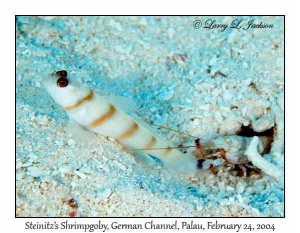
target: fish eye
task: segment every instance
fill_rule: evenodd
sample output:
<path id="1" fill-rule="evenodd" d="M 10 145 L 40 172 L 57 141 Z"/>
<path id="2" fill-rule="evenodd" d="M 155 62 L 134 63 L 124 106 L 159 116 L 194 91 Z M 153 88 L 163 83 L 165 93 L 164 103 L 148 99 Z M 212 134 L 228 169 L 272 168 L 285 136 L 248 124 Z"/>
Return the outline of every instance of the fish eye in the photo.
<path id="1" fill-rule="evenodd" d="M 57 81 L 57 86 L 61 87 L 62 88 L 68 86 L 69 81 L 68 80 L 66 77 L 60 77 Z"/>
<path id="2" fill-rule="evenodd" d="M 57 71 L 56 74 L 60 77 L 67 77 L 67 71 L 65 70 L 60 70 L 62 71 Z"/>

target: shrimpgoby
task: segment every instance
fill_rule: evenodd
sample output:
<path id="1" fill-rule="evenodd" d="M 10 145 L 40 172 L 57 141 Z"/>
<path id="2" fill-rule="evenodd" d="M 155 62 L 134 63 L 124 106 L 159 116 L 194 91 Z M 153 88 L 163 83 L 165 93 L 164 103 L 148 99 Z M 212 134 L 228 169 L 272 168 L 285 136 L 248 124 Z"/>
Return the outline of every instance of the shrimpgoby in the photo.
<path id="1" fill-rule="evenodd" d="M 146 153 L 151 155 L 160 159 L 168 170 L 178 173 L 193 175 L 197 170 L 199 164 L 197 158 L 190 154 L 185 154 L 178 149 L 173 149 L 174 145 L 153 131 L 149 125 L 141 120 L 131 116 L 114 104 L 94 92 L 93 90 L 69 77 L 67 71 L 62 70 L 54 72 L 43 80 L 43 85 L 58 105 L 63 108 L 71 119 L 90 130 L 101 135 L 112 137 L 118 140 L 121 144 L 130 149 L 136 150 L 142 148 L 146 149 Z M 165 148 L 160 150 L 156 148 Z"/>

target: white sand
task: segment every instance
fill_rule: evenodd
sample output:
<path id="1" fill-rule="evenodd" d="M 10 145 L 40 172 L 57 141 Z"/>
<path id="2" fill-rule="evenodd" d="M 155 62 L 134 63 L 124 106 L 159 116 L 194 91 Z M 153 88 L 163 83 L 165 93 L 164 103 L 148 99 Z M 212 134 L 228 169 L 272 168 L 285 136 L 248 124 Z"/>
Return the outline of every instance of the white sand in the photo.
<path id="1" fill-rule="evenodd" d="M 265 158 L 283 174 L 284 148 L 283 136 L 284 84 L 284 53 L 283 17 L 256 18 L 258 22 L 262 21 L 274 25 L 274 29 L 225 30 L 193 29 L 193 21 L 200 18 L 203 24 L 207 18 L 212 18 L 221 23 L 229 23 L 236 17 L 19 17 L 17 21 L 17 75 L 16 79 L 17 107 L 17 216 L 68 216 L 74 211 L 78 216 L 284 216 L 283 183 L 264 173 L 241 178 L 221 168 L 217 175 L 203 171 L 191 181 L 184 177 L 167 177 L 163 168 L 158 164 L 146 166 L 136 162 L 132 156 L 113 140 L 99 136 L 95 144 L 81 143 L 70 135 L 67 115 L 53 101 L 41 84 L 42 78 L 55 70 L 66 69 L 70 75 L 106 95 L 121 95 L 134 99 L 139 105 L 138 114 L 146 120 L 188 133 L 207 140 L 227 134 L 235 134 L 242 125 L 252 124 L 256 131 L 264 131 L 276 124 L 277 130 L 270 154 Z M 161 131 L 169 140 L 175 142 L 192 142 L 192 139 L 166 131 Z M 68 202 L 72 198 L 77 202 L 78 208 L 72 208 Z M 247 22 L 250 18 L 238 17 Z"/>

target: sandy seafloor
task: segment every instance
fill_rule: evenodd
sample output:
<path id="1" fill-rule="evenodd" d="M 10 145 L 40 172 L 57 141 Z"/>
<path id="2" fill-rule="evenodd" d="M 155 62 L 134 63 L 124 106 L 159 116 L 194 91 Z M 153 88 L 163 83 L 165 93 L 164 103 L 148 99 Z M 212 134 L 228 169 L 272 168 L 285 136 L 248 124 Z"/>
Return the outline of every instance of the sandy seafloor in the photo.
<path id="1" fill-rule="evenodd" d="M 160 164 L 137 163 L 133 156 L 112 139 L 100 136 L 96 138 L 88 134 L 80 138 L 68 124 L 69 120 L 66 114 L 54 101 L 42 86 L 42 78 L 57 70 L 66 69 L 70 76 L 107 95 L 126 96 L 138 103 L 137 114 L 143 119 L 194 135 L 204 140 L 209 140 L 220 136 L 236 134 L 243 125 L 263 131 L 275 126 L 275 135 L 270 153 L 265 157 L 283 176 L 284 146 L 284 24 L 283 17 L 159 17 L 18 17 L 16 28 L 16 199 L 16 216 L 66 216 L 87 217 L 91 216 L 200 217 L 246 217 L 279 217 L 284 215 L 284 185 L 282 179 L 276 179 L 263 172 L 242 178 L 220 166 L 218 174 L 209 171 L 201 172 L 191 179 L 174 174 L 170 178 Z M 244 23 L 252 19 L 275 25 L 272 29 L 227 29 L 223 32 L 219 29 L 193 29 L 193 20 L 200 19 L 203 23 L 210 18 L 219 23 L 230 23 L 235 19 L 242 19 Z M 170 131 L 161 130 L 162 134 L 174 143 L 193 143 L 193 139 Z M 70 203 L 71 198 L 76 204 Z"/>

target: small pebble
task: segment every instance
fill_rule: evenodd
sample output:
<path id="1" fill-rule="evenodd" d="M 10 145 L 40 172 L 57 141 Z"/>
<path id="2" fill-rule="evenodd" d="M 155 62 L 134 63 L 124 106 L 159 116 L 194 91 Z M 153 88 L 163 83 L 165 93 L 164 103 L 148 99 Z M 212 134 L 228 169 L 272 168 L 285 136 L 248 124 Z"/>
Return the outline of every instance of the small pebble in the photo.
<path id="1" fill-rule="evenodd" d="M 123 171 L 127 170 L 126 169 L 126 166 L 125 166 L 122 164 L 116 161 L 115 160 L 115 164 Z"/>
<path id="2" fill-rule="evenodd" d="M 29 175 L 35 177 L 39 177 L 43 175 L 43 172 L 39 169 L 41 168 L 35 167 L 28 167 L 27 171 Z"/>
<path id="3" fill-rule="evenodd" d="M 155 107 L 153 107 L 149 109 L 151 110 L 149 111 L 153 112 L 157 112 L 158 109 Z"/>
<path id="4" fill-rule="evenodd" d="M 209 64 L 210 66 L 214 65 L 217 61 L 217 56 L 215 55 L 210 59 Z"/>
<path id="5" fill-rule="evenodd" d="M 275 124 L 273 115 L 269 114 L 268 114 L 252 122 L 253 130 L 254 128 L 255 132 L 262 132 L 267 130 L 273 127 Z"/>
<path id="6" fill-rule="evenodd" d="M 16 79 L 17 81 L 21 81 L 22 79 L 22 75 L 18 74 L 17 76 L 16 74 Z"/>
<path id="7" fill-rule="evenodd" d="M 88 177 L 86 175 L 78 171 L 74 171 L 74 173 L 80 177 L 81 179 L 85 179 Z"/>
<path id="8" fill-rule="evenodd" d="M 168 91 L 164 91 L 164 92 L 160 94 L 160 97 L 164 100 L 169 100 L 173 97 L 174 91 L 172 90 L 166 90 Z"/>
<path id="9" fill-rule="evenodd" d="M 40 88 L 42 86 L 41 82 L 37 81 L 35 83 L 35 87 Z"/>
<path id="10" fill-rule="evenodd" d="M 66 165 L 61 165 L 63 166 L 59 167 L 59 172 L 62 174 L 69 173 L 71 171 L 71 167 Z"/>
<path id="11" fill-rule="evenodd" d="M 35 153 L 31 152 L 28 154 L 28 155 L 30 162 L 32 162 L 36 160 L 37 158 L 38 160 L 38 157 Z"/>
<path id="12" fill-rule="evenodd" d="M 196 118 L 195 120 L 194 118 L 193 125 L 197 126 L 200 125 L 201 122 L 200 119 Z"/>
<path id="13" fill-rule="evenodd" d="M 110 197 L 112 193 L 112 189 L 110 188 L 106 188 L 104 189 L 100 191 L 99 190 L 98 197 L 99 198 L 102 200 L 105 200 Z"/>
<path id="14" fill-rule="evenodd" d="M 16 175 L 16 180 L 18 180 L 18 181 L 23 179 L 25 177 L 25 173 L 23 172 L 17 172 Z"/>
<path id="15" fill-rule="evenodd" d="M 157 117 L 154 122 L 154 124 L 160 125 L 164 125 L 162 124 L 166 123 L 166 118 L 163 118 L 157 115 Z"/>
<path id="16" fill-rule="evenodd" d="M 147 22 L 146 17 L 142 17 L 139 23 L 141 25 L 146 26 L 147 24 Z"/>
<path id="17" fill-rule="evenodd" d="M 16 169 L 18 169 L 22 167 L 23 167 L 23 163 L 20 161 L 19 160 L 16 164 Z"/>
<path id="18" fill-rule="evenodd" d="M 238 182 L 236 186 L 236 190 L 238 194 L 240 194 L 244 193 L 246 185 L 244 183 L 240 182 Z"/>
<path id="19" fill-rule="evenodd" d="M 137 209 L 135 205 L 134 205 L 130 207 L 131 213 L 135 213 Z"/>
<path id="20" fill-rule="evenodd" d="M 37 115 L 39 116 L 35 116 L 37 117 L 35 118 L 37 123 L 40 125 L 46 126 L 47 124 L 48 126 L 49 120 L 49 119 L 47 115 Z"/>
<path id="21" fill-rule="evenodd" d="M 64 142 L 60 140 L 58 140 L 54 141 L 55 144 L 59 146 L 63 146 L 65 143 Z"/>
<path id="22" fill-rule="evenodd" d="M 254 191 L 253 187 L 247 187 L 245 190 L 246 193 L 251 194 L 255 193 L 255 189 Z"/>
<path id="23" fill-rule="evenodd" d="M 208 104 L 203 104 L 199 105 L 198 109 L 205 111 L 209 111 L 210 107 L 210 105 Z"/>
<path id="24" fill-rule="evenodd" d="M 107 209 L 107 214 L 110 215 L 112 214 L 115 208 L 113 207 L 115 206 L 112 206 Z"/>
<path id="25" fill-rule="evenodd" d="M 215 115 L 215 118 L 220 124 L 223 120 L 222 114 L 218 111 L 216 111 L 214 115 Z"/>
<path id="26" fill-rule="evenodd" d="M 230 44 L 233 42 L 236 34 L 236 30 L 232 30 L 232 32 L 228 35 L 227 42 Z"/>
<path id="27" fill-rule="evenodd" d="M 72 139 L 68 139 L 67 142 L 67 144 L 71 147 L 75 146 L 76 144 L 76 142 Z"/>
<path id="28" fill-rule="evenodd" d="M 32 162 L 25 162 L 27 163 L 23 163 L 22 166 L 23 168 L 30 167 L 32 164 Z"/>
<path id="29" fill-rule="evenodd" d="M 276 61 L 276 65 L 279 67 L 283 67 L 284 65 L 284 60 L 282 57 L 280 59 L 279 57 Z"/>

